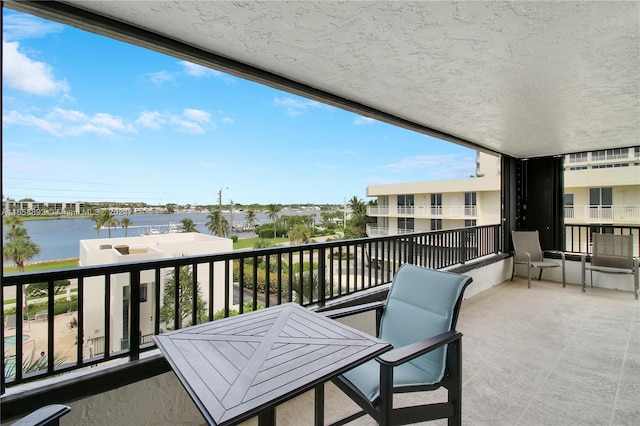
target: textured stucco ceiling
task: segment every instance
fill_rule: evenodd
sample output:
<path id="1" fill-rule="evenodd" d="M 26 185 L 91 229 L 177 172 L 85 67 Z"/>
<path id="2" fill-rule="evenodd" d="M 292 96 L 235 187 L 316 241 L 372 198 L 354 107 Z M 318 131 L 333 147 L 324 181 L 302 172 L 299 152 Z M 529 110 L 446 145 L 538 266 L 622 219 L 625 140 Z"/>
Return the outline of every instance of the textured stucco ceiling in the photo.
<path id="1" fill-rule="evenodd" d="M 533 1 L 513 2 L 387 1 L 249 2 L 67 1 L 63 2 L 132 25 L 268 73 L 317 90 L 331 103 L 351 109 L 382 119 L 396 118 L 433 134 L 441 132 L 487 149 L 521 158 L 543 156 L 640 144 L 640 2 Z M 150 47 L 155 43 L 137 36 L 121 36 L 79 17 L 80 21 L 53 14 L 48 17 Z M 7 6 L 34 12 L 39 6 L 9 2 Z M 202 60 L 197 61 L 229 72 L 233 70 Z M 160 50 L 180 57 L 180 52 L 156 46 Z M 306 93 L 293 87 L 293 92 Z"/>

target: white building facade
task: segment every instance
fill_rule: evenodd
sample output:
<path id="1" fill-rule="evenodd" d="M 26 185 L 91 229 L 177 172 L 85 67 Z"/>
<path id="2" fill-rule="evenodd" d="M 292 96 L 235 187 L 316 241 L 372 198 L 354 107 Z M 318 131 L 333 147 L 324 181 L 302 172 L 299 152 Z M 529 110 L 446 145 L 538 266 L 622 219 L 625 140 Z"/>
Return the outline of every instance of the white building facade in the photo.
<path id="1" fill-rule="evenodd" d="M 219 253 L 233 250 L 233 240 L 197 233 L 169 233 L 164 234 L 130 237 L 80 240 L 79 266 L 91 266 L 123 263 Z M 91 352 L 87 356 L 98 355 L 105 350 L 114 351 L 128 348 L 130 322 L 129 318 L 130 278 L 128 274 L 112 274 L 110 278 L 110 311 L 109 315 L 110 341 L 104 343 L 105 329 L 105 280 L 103 276 L 89 277 L 84 280 L 84 332 L 86 349 Z M 170 270 L 162 270 L 160 295 L 155 293 L 155 270 L 141 271 L 140 282 L 140 332 L 142 343 L 146 343 L 145 338 L 154 334 L 155 309 L 156 299 L 160 297 L 160 307 L 163 303 L 163 292 Z M 197 268 L 197 278 L 200 289 L 200 295 L 208 309 L 209 302 L 208 291 L 203 291 L 203 287 L 207 288 L 209 281 L 209 264 L 199 264 Z M 215 302 L 214 311 L 224 309 L 225 294 L 223 286 L 215 286 L 213 297 Z M 214 282 L 225 282 L 225 267 L 214 267 Z M 173 324 L 164 324 L 164 330 L 171 328 Z M 233 306 L 233 299 L 228 303 Z"/>
<path id="2" fill-rule="evenodd" d="M 370 237 L 444 229 L 497 224 L 501 222 L 500 179 L 500 158 L 478 152 L 476 164 L 476 177 L 463 179 L 376 185 L 367 187 L 367 196 L 377 198 L 377 206 L 369 206 L 367 214 L 376 219 L 376 223 L 369 225 L 367 231 Z M 640 146 L 626 148 L 595 151 L 569 155 L 565 156 L 564 190 L 565 224 L 585 225 L 592 224 L 626 226 L 640 226 Z"/>

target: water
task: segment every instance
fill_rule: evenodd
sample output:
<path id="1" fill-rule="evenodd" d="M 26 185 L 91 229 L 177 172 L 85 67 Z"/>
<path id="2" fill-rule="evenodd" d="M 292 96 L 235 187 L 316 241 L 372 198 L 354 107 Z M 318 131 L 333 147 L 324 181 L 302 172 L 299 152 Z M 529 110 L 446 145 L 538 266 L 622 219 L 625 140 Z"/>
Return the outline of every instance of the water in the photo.
<path id="1" fill-rule="evenodd" d="M 30 220 L 23 223 L 32 241 L 36 243 L 41 249 L 41 253 L 27 262 L 34 262 L 70 258 L 75 258 L 79 256 L 79 240 L 99 238 L 95 226 L 95 222 L 88 218 L 74 218 L 70 219 Z M 199 232 L 209 234 L 206 225 L 208 212 L 200 213 L 146 214 L 127 215 L 133 224 L 127 229 L 127 237 L 135 236 L 154 230 L 165 232 L 169 230 L 169 224 L 173 223 L 179 226 L 184 218 L 191 218 Z M 263 224 L 271 222 L 264 212 L 257 211 L 256 216 L 256 224 Z M 233 224 L 238 224 L 246 219 L 244 212 L 234 211 L 233 216 Z M 125 231 L 122 227 L 111 228 L 111 237 L 125 237 Z M 288 212 L 280 211 L 280 217 L 290 215 L 310 215 L 311 211 L 298 211 Z M 256 236 L 253 232 L 233 232 L 240 238 L 247 238 Z M 109 231 L 103 228 L 100 232 L 100 238 L 109 238 Z M 316 208 L 317 221 L 320 217 L 320 212 Z M 228 212 L 223 214 L 228 221 L 230 217 Z M 14 264 L 10 260 L 3 264 Z M 116 216 L 117 220 L 125 216 Z"/>

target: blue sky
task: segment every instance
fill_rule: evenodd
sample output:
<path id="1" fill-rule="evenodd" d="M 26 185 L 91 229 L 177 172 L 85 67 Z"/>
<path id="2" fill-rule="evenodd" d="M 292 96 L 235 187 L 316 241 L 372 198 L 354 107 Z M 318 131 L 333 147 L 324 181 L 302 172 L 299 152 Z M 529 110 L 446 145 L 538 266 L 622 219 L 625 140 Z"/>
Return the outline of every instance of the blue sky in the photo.
<path id="1" fill-rule="evenodd" d="M 462 178 L 475 174 L 475 151 L 438 140 L 170 57 L 27 15 L 3 9 L 3 196 L 18 199 L 28 197 L 41 201 L 141 201 L 150 204 L 182 203 L 214 204 L 222 187 L 224 203 L 339 203 L 354 196 L 366 200 L 367 185 Z"/>

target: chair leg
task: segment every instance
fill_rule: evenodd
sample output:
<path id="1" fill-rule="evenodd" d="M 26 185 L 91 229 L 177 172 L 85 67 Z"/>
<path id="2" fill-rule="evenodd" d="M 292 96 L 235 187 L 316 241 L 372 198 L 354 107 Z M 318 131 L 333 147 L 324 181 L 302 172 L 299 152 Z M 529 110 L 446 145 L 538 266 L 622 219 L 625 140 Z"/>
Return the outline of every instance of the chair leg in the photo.
<path id="1" fill-rule="evenodd" d="M 461 345 L 462 341 L 461 339 L 448 345 L 448 350 L 452 350 L 454 354 L 453 360 L 450 364 L 451 372 L 453 379 L 451 384 L 448 389 L 448 402 L 454 406 L 454 416 L 449 418 L 448 419 L 448 426 L 460 426 L 462 422 L 462 413 L 461 409 L 462 401 L 462 350 Z"/>
<path id="2" fill-rule="evenodd" d="M 531 267 L 532 266 L 528 265 L 528 288 L 531 288 Z"/>
<path id="3" fill-rule="evenodd" d="M 515 256 L 512 263 L 512 268 L 511 281 L 513 281 L 515 272 L 515 265 L 516 267 Z"/>
<path id="4" fill-rule="evenodd" d="M 543 268 L 539 268 L 539 276 L 538 281 L 542 280 L 541 279 L 542 274 L 543 270 Z"/>

